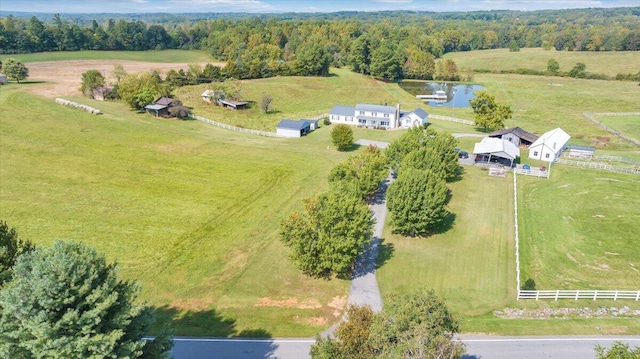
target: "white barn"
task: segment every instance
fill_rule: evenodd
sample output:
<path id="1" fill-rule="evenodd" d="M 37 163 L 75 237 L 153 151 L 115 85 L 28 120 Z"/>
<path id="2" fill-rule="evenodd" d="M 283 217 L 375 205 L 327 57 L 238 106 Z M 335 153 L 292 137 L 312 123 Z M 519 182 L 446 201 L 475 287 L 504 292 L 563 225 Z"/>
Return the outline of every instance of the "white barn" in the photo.
<path id="1" fill-rule="evenodd" d="M 529 158 L 548 162 L 552 162 L 564 151 L 567 146 L 567 143 L 570 137 L 567 133 L 560 128 L 556 128 L 543 134 L 533 143 L 529 147 Z"/>

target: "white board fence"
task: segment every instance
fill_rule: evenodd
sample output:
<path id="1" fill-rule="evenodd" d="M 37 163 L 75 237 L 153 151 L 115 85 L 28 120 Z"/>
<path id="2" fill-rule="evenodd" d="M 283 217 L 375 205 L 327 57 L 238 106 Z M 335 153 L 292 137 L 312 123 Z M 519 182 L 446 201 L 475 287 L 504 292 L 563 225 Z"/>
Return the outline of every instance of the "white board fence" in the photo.
<path id="1" fill-rule="evenodd" d="M 448 116 L 444 116 L 433 114 L 429 114 L 429 119 L 434 119 L 459 123 L 472 126 L 475 125 L 475 121 L 473 121 L 452 117 Z"/>
<path id="2" fill-rule="evenodd" d="M 518 211 L 517 192 L 517 175 L 514 171 L 514 205 L 515 237 L 516 284 L 517 286 L 517 300 L 525 299 L 542 300 L 552 299 L 556 301 L 559 299 L 572 299 L 576 300 L 581 299 L 604 300 L 631 300 L 640 301 L 640 290 L 562 290 L 558 289 L 554 290 L 521 290 L 520 268 L 519 245 Z"/>

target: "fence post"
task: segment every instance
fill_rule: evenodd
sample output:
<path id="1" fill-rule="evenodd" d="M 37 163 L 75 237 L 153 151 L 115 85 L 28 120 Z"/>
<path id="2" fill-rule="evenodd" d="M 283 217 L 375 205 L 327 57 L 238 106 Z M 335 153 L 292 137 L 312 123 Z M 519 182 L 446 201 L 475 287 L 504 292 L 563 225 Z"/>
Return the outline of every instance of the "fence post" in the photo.
<path id="1" fill-rule="evenodd" d="M 616 290 L 614 296 L 614 301 L 617 301 L 618 294 L 618 290 Z"/>
<path id="2" fill-rule="evenodd" d="M 578 290 L 576 290 L 575 300 L 578 300 L 579 299 L 579 295 L 580 291 Z"/>
<path id="3" fill-rule="evenodd" d="M 598 291 L 596 290 L 595 289 L 594 294 L 593 300 L 595 301 L 597 299 L 597 295 Z"/>
<path id="4" fill-rule="evenodd" d="M 559 290 L 556 290 L 555 299 L 556 302 L 558 299 L 559 294 Z"/>

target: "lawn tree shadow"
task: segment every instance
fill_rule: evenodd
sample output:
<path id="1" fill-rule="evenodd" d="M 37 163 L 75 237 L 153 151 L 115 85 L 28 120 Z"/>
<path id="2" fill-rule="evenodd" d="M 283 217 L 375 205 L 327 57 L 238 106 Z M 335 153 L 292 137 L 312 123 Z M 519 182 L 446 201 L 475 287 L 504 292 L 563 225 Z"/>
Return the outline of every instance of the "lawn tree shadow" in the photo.
<path id="1" fill-rule="evenodd" d="M 435 227 L 431 230 L 430 235 L 441 234 L 445 233 L 453 228 L 455 224 L 456 217 L 457 217 L 455 213 L 448 212 L 441 224 Z"/>
<path id="2" fill-rule="evenodd" d="M 381 239 L 382 243 L 379 248 L 376 270 L 380 268 L 384 265 L 393 257 L 395 250 L 395 245 L 392 243 L 385 243 L 385 239 Z"/>
<path id="3" fill-rule="evenodd" d="M 465 172 L 466 174 L 466 170 L 463 166 L 459 165 L 455 172 L 453 177 L 447 182 L 452 183 L 453 183 L 461 181 L 463 179 Z"/>
<path id="4" fill-rule="evenodd" d="M 182 311 L 176 308 L 165 305 L 165 306 L 153 308 L 156 321 L 152 329 L 154 333 L 168 328 L 174 332 L 174 347 L 171 355 L 176 358 L 192 358 L 211 348 L 206 341 L 189 341 L 189 337 L 196 337 L 200 336 L 229 338 L 232 342 L 233 338 L 254 338 L 259 339 L 249 345 L 232 345 L 229 354 L 233 357 L 244 357 L 249 351 L 253 358 L 275 358 L 275 352 L 278 347 L 269 331 L 264 328 L 237 330 L 236 325 L 236 320 L 231 318 L 225 318 L 214 309 L 196 311 L 192 310 Z M 237 350 L 237 354 L 232 352 Z"/>

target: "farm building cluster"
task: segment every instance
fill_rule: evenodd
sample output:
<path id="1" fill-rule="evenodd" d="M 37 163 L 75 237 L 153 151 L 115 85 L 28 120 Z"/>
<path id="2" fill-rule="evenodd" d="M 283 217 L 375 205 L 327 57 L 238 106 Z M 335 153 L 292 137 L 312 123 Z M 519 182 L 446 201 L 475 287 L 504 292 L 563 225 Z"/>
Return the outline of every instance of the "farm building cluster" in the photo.
<path id="1" fill-rule="evenodd" d="M 529 151 L 529 158 L 549 162 L 554 162 L 567 147 L 570 136 L 560 128 L 556 128 L 538 136 L 528 132 L 519 127 L 514 127 L 493 132 L 479 142 L 475 144 L 473 153 L 476 155 L 475 160 L 478 162 L 495 162 L 506 166 L 513 167 L 516 160 L 520 155 L 520 147 L 528 147 Z"/>

